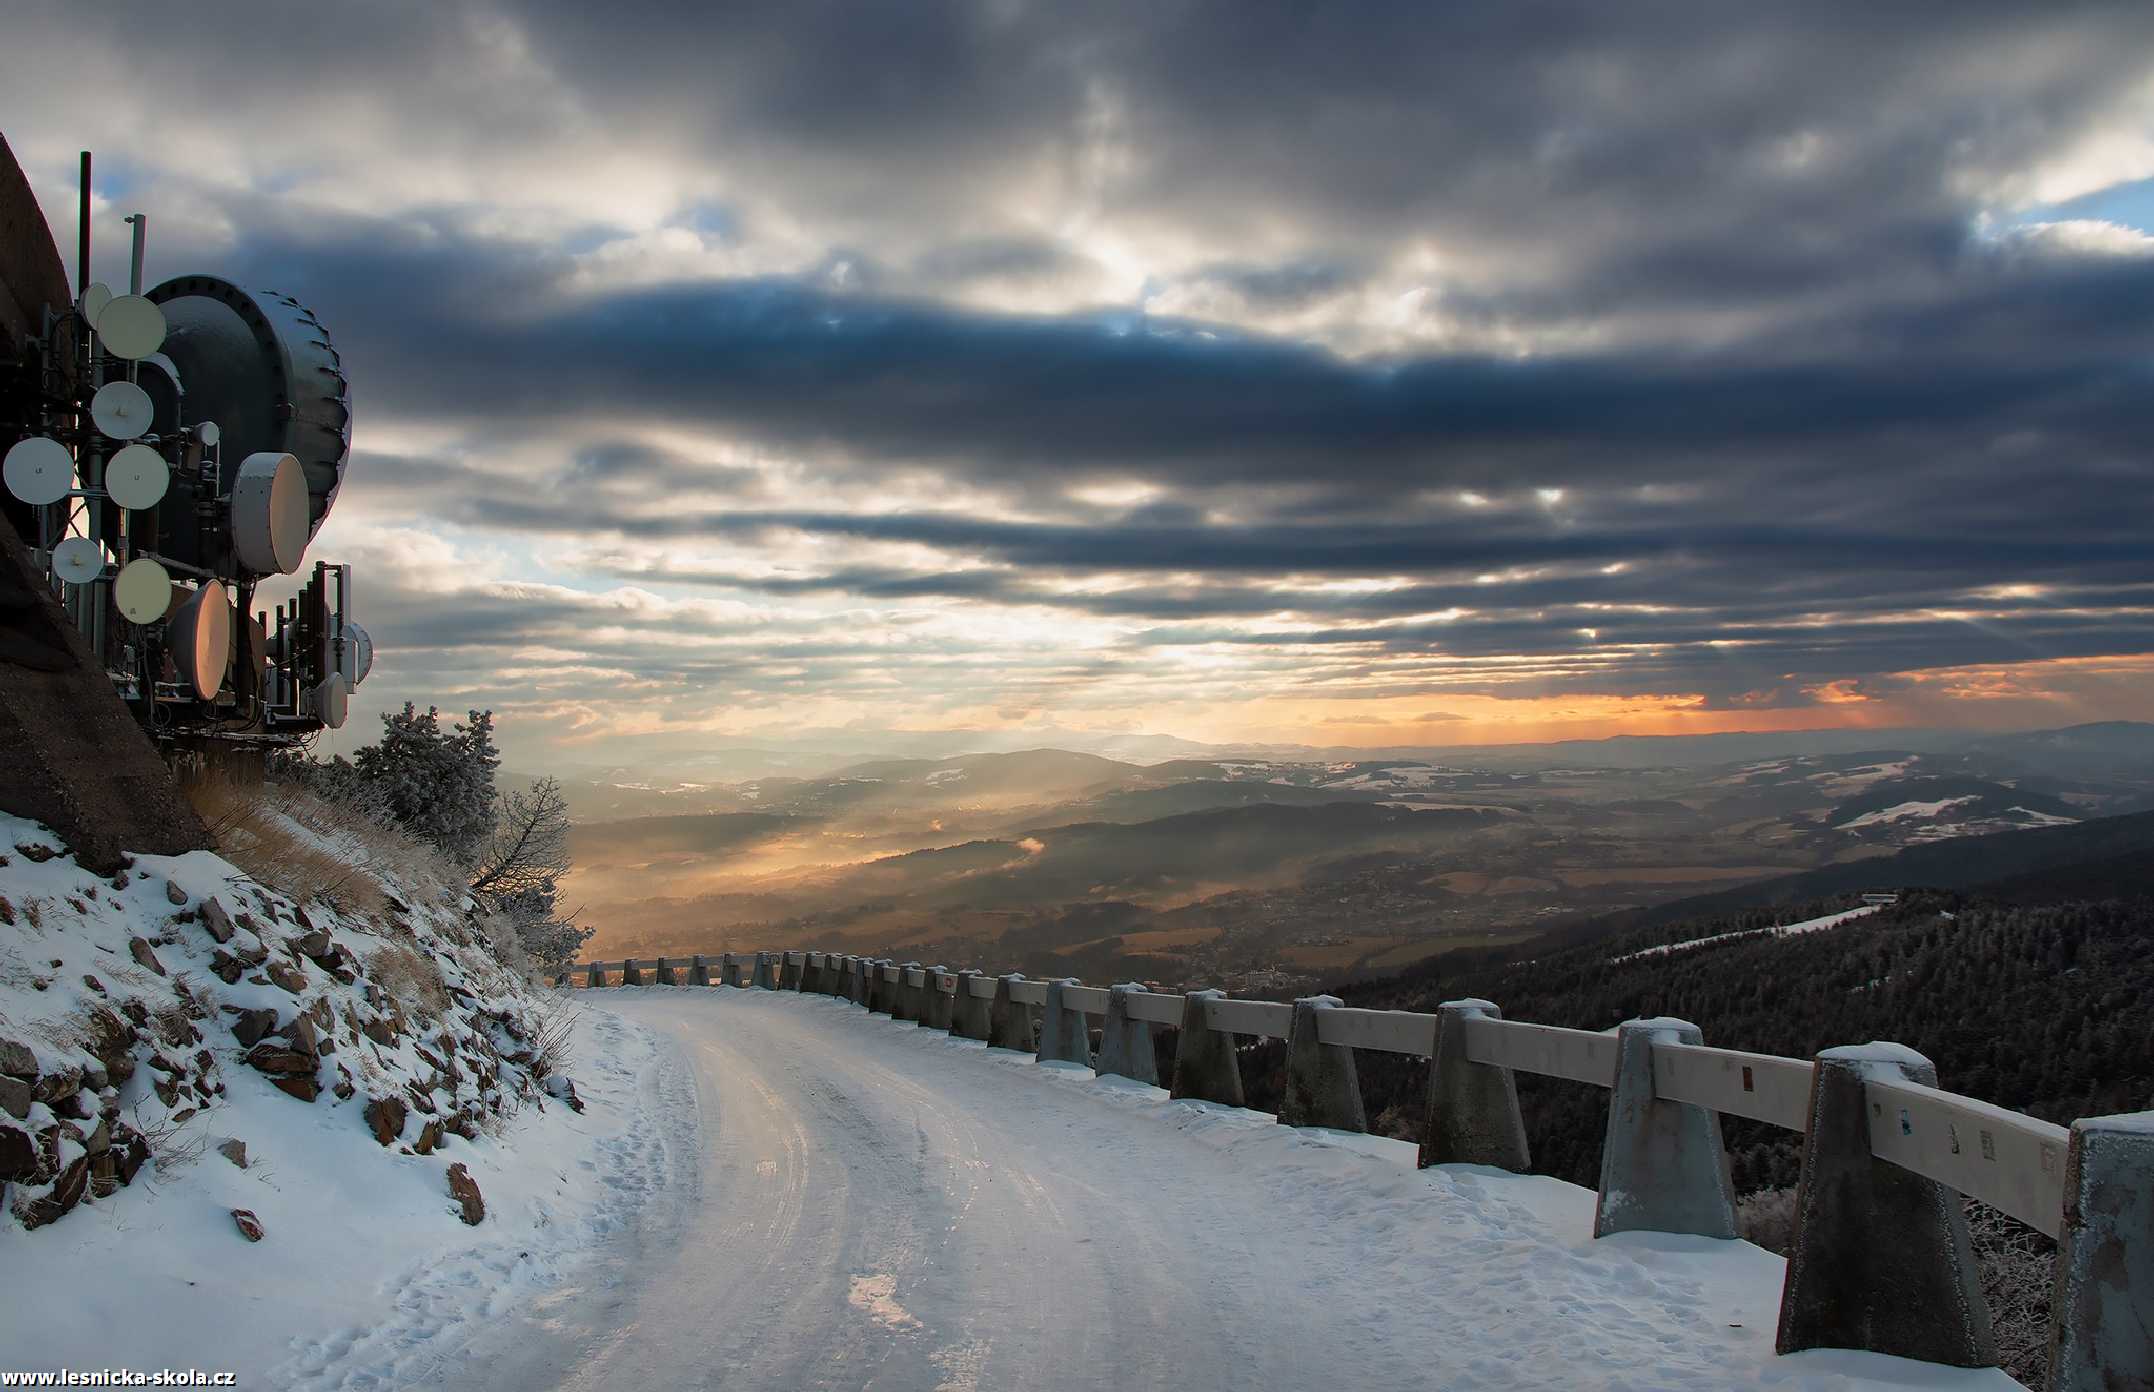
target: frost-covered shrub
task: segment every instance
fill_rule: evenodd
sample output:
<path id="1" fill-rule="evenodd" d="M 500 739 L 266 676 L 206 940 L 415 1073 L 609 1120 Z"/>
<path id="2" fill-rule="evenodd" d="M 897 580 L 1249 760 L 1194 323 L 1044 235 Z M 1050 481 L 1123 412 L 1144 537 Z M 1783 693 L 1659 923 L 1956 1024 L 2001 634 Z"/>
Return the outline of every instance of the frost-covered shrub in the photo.
<path id="1" fill-rule="evenodd" d="M 1792 1187 L 1763 1190 L 1742 1196 L 1735 1205 L 1738 1236 L 1765 1250 L 1784 1255 L 1791 1251 L 1794 1237 L 1797 1191 Z"/>
<path id="2" fill-rule="evenodd" d="M 455 723 L 445 730 L 435 707 L 421 714 L 408 702 L 400 713 L 383 713 L 384 734 L 378 743 L 358 750 L 353 760 L 357 779 L 378 794 L 387 812 L 401 826 L 463 865 L 475 863 L 496 823 L 494 775 L 500 760 L 494 744 L 492 712 L 470 711 L 468 723 Z"/>
<path id="3" fill-rule="evenodd" d="M 1998 1346 L 1999 1367 L 2032 1390 L 2047 1386 L 2047 1365 L 2056 1247 L 2052 1240 L 1990 1206 L 1969 1199 L 1965 1205 L 1970 1234 Z"/>

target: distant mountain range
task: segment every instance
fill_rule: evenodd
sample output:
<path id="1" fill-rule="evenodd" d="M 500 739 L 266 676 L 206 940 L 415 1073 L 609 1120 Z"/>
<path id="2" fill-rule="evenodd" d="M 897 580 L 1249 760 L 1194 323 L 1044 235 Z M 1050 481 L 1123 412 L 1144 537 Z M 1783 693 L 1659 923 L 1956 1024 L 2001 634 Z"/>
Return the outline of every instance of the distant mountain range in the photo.
<path id="1" fill-rule="evenodd" d="M 2131 766 L 2154 768 L 2154 723 L 2121 721 L 2021 732 L 1925 729 L 1838 729 L 1661 736 L 1622 736 L 1532 744 L 1366 747 L 1283 744 L 1207 744 L 1170 736 L 1057 730 L 998 732 L 806 731 L 783 744 L 747 742 L 684 750 L 675 739 L 654 750 L 649 762 L 598 766 L 556 765 L 550 772 L 572 783 L 702 788 L 766 779 L 826 779 L 876 762 L 947 765 L 977 756 L 1041 752 L 1071 753 L 1139 767 L 1175 760 L 1313 763 L 1429 761 L 1506 769 L 1580 766 L 1615 769 L 1710 766 L 1798 755 L 1825 755 L 1884 749 L 1946 754 L 1979 753 L 2019 759 L 2045 770 L 2094 777 L 2120 760 Z"/>

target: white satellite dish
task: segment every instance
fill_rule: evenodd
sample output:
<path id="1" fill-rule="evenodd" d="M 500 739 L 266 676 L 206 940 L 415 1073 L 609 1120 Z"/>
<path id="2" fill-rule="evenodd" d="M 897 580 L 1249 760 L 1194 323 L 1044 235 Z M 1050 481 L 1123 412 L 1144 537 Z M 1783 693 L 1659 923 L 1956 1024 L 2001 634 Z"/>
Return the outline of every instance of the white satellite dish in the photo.
<path id="1" fill-rule="evenodd" d="M 101 313 L 113 298 L 113 292 L 104 282 L 98 281 L 90 284 L 84 291 L 78 304 L 78 309 L 84 321 L 94 327 Z"/>
<path id="2" fill-rule="evenodd" d="M 114 454 L 106 464 L 104 481 L 107 494 L 118 506 L 131 510 L 147 509 L 156 505 L 168 491 L 170 479 L 169 468 L 156 451 L 143 444 L 129 444 Z"/>
<path id="3" fill-rule="evenodd" d="M 311 702 L 314 715 L 329 729 L 341 728 L 348 716 L 349 688 L 344 677 L 333 673 L 322 680 L 314 689 Z"/>
<path id="4" fill-rule="evenodd" d="M 340 665 L 354 687 L 363 682 L 370 673 L 374 655 L 374 646 L 370 636 L 362 626 L 354 622 L 347 621 L 344 626 L 343 654 Z"/>
<path id="5" fill-rule="evenodd" d="M 67 583 L 80 585 L 88 583 L 102 574 L 104 558 L 96 541 L 83 537 L 72 537 L 57 543 L 51 554 L 51 567 L 54 575 Z"/>
<path id="6" fill-rule="evenodd" d="M 148 624 L 162 620 L 171 608 L 172 584 L 168 573 L 160 563 L 150 557 L 138 557 L 120 570 L 114 583 L 115 604 L 126 619 L 137 624 Z"/>
<path id="7" fill-rule="evenodd" d="M 148 431 L 153 421 L 153 406 L 149 394 L 137 384 L 124 380 L 116 380 L 99 387 L 92 399 L 90 409 L 93 423 L 101 433 L 115 440 L 134 440 Z"/>
<path id="8" fill-rule="evenodd" d="M 45 436 L 22 439 L 8 450 L 0 473 L 10 494 L 27 505 L 42 506 L 57 502 L 68 495 L 74 484 L 74 460 L 68 450 L 58 442 Z"/>
<path id="9" fill-rule="evenodd" d="M 231 655 L 231 607 L 221 581 L 207 580 L 180 607 L 168 628 L 168 648 L 181 680 L 200 699 L 211 699 L 223 686 Z"/>
<path id="10" fill-rule="evenodd" d="M 238 469 L 231 497 L 231 519 L 234 544 L 241 563 L 256 574 L 291 574 L 299 568 L 310 536 L 310 502 L 305 474 L 297 459 L 289 453 L 261 452 L 249 455 Z"/>
<path id="11" fill-rule="evenodd" d="M 167 332 L 167 323 L 161 308 L 140 294 L 112 297 L 101 309 L 95 321 L 95 327 L 106 351 L 121 359 L 138 360 L 156 353 L 163 343 Z"/>

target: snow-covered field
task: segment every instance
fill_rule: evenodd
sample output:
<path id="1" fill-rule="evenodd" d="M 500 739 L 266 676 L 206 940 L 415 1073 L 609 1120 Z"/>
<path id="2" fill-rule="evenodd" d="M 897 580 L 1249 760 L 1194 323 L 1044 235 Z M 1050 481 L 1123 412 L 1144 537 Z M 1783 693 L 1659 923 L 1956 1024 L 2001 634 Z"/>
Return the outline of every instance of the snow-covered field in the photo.
<path id="1" fill-rule="evenodd" d="M 1858 907 L 1790 924 L 1774 926 L 1764 930 L 1747 930 L 1708 936 L 1671 944 L 1658 945 L 1609 959 L 1607 965 L 1613 965 L 1639 959 L 1667 955 L 1763 932 L 1775 937 L 1793 936 L 1832 928 L 1879 911 L 1884 905 L 1864 905 Z"/>
<path id="2" fill-rule="evenodd" d="M 1125 1388 L 1700 1389 L 2012 1389 L 2008 1378 L 1854 1353 L 1771 1354 L 1783 1262 L 1748 1244 L 1634 1234 L 1593 1242 L 1591 1192 L 1556 1181 L 1467 1166 L 1416 1171 L 1412 1147 L 1392 1140 L 1281 1128 L 1265 1114 L 1168 1099 L 1161 1090 L 956 1039 L 821 997 L 734 990 L 628 989 L 582 997 L 662 1036 L 661 1069 L 691 1069 L 703 1126 L 701 1157 L 640 1228 L 632 1251 L 601 1256 L 597 1277 L 542 1303 L 506 1301 L 438 1377 L 459 1387 L 723 1386 L 728 1388 L 1031 1389 Z"/>

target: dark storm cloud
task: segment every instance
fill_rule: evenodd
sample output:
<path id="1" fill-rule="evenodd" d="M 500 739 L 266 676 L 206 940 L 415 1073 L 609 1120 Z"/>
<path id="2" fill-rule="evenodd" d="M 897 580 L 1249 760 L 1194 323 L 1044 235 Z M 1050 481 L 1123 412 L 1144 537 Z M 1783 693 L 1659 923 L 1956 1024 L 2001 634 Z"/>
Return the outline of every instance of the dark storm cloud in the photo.
<path id="1" fill-rule="evenodd" d="M 347 495 L 356 505 L 597 554 L 596 572 L 724 600 L 861 604 L 892 629 L 922 606 L 1015 606 L 1125 624 L 1126 658 L 1025 673 L 1044 684 L 1201 643 L 1336 663 L 1324 680 L 1368 694 L 1692 691 L 1716 703 L 1799 702 L 1803 683 L 1988 662 L 2154 651 L 2144 519 L 2154 504 L 2154 254 L 2012 225 L 2010 207 L 2095 130 L 2124 127 L 2154 72 L 2154 7 L 1973 1 L 1952 4 L 1367 6 L 1323 11 L 1275 0 L 1100 3 L 573 5 L 234 8 L 214 23 L 166 8 L 33 9 L 9 28 L 160 55 L 171 122 L 254 147 L 282 129 L 313 139 L 280 167 L 163 175 L 230 221 L 217 269 L 300 294 L 333 326 L 369 419 L 425 423 L 463 448 L 425 457 L 362 452 Z M 470 653 L 569 647 L 652 681 L 869 689 L 887 657 L 865 633 L 714 656 L 655 636 L 755 642 L 754 626 L 707 612 L 608 613 L 605 641 L 584 599 L 475 598 L 468 615 L 390 587 L 400 639 L 456 666 Z M 789 269 L 623 276 L 602 254 L 640 231 L 578 190 L 606 187 L 606 157 L 651 157 L 678 175 L 657 224 L 746 255 L 783 233 Z M 274 196 L 318 158 L 394 188 L 404 162 L 524 170 L 558 215 L 545 234 L 430 177 L 370 217 Z M 911 654 L 922 669 L 969 660 L 948 634 Z M 698 436 L 771 470 L 646 441 Z M 983 505 L 937 507 L 938 487 Z"/>

